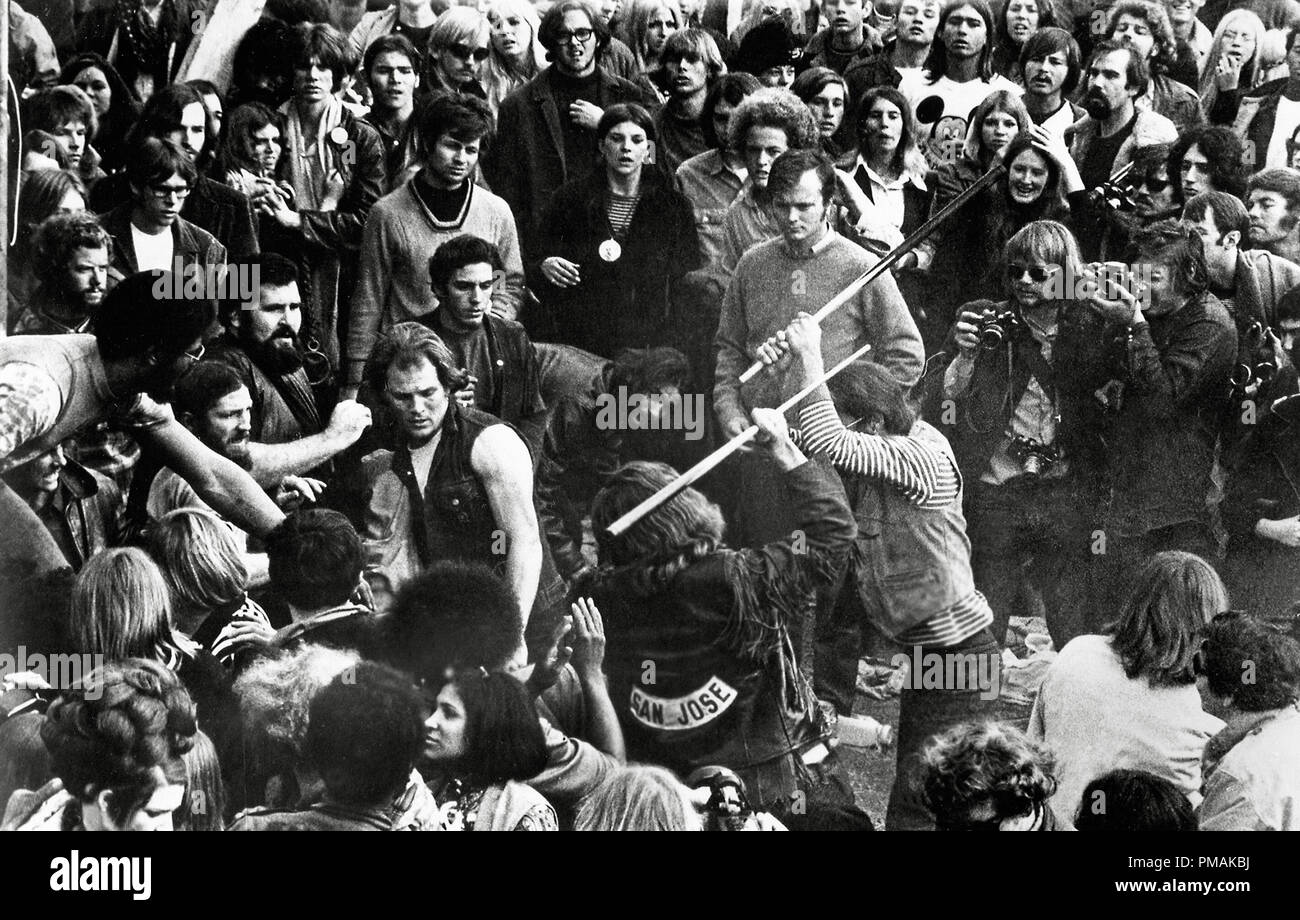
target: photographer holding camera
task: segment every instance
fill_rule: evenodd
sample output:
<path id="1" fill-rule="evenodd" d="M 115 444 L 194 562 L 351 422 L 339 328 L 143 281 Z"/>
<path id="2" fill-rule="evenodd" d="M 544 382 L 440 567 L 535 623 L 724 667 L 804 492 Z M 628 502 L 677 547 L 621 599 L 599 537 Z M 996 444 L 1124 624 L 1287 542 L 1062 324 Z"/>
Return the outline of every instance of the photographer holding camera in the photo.
<path id="1" fill-rule="evenodd" d="M 1105 362 L 1088 357 L 1098 339 L 1123 336 L 1126 345 L 1119 375 L 1096 392 L 1111 411 L 1100 432 L 1105 441 L 1111 499 L 1092 543 L 1098 591 L 1092 609 L 1102 619 L 1119 605 L 1115 602 L 1128 570 L 1163 550 L 1185 550 L 1215 563 L 1223 557 L 1216 484 L 1213 479 L 1237 349 L 1237 327 L 1220 301 L 1212 294 L 1201 235 L 1169 220 L 1142 229 L 1134 236 L 1131 261 L 1142 267 L 1144 279 L 1131 290 L 1113 284 L 1090 301 L 1091 312 L 1106 325 L 1102 335 L 1086 332 L 1069 346 L 1078 360 L 1072 383 L 1086 391 L 1094 374 L 1106 375 Z"/>
<path id="2" fill-rule="evenodd" d="M 1080 631 L 1073 609 L 1090 529 L 1086 509 L 1095 505 L 1099 490 L 1086 471 L 1073 414 L 1066 410 L 1055 352 L 1064 304 L 1060 298 L 1082 272 L 1078 244 L 1068 229 L 1056 221 L 1034 221 L 1010 238 L 1002 256 L 1007 301 L 976 301 L 961 308 L 942 357 L 953 356 L 940 376 L 942 401 L 926 414 L 947 433 L 966 481 L 965 508 L 975 582 L 994 610 L 993 637 L 1001 645 L 1012 611 L 1026 612 L 1024 601 L 1032 583 L 1046 606 L 1048 627 L 1058 648 Z"/>

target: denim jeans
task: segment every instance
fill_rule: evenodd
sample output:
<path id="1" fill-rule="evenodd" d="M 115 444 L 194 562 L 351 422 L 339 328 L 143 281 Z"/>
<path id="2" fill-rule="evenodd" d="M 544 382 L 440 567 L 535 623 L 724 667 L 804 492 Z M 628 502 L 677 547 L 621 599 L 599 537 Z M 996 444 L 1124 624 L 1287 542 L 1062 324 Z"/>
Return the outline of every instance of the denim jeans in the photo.
<path id="1" fill-rule="evenodd" d="M 989 720 L 996 716 L 997 699 L 981 699 L 983 692 L 978 687 L 960 690 L 950 687 L 939 689 L 917 689 L 921 675 L 913 673 L 901 695 L 897 745 L 897 769 L 887 808 L 886 830 L 934 830 L 934 817 L 923 801 L 921 751 L 931 737 L 963 722 Z M 944 655 L 951 653 L 993 656 L 992 661 L 1000 654 L 1000 648 L 987 629 L 952 647 L 916 647 L 905 650 L 911 660 L 916 653 Z"/>

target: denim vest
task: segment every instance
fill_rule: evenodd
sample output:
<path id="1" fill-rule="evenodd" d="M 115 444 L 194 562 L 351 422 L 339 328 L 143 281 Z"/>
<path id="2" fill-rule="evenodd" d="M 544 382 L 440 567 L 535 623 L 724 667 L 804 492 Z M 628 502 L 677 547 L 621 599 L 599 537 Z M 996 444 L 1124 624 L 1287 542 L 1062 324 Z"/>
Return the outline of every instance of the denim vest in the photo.
<path id="1" fill-rule="evenodd" d="M 892 638 L 929 619 L 976 591 L 970 565 L 970 547 L 960 497 L 941 509 L 925 509 L 908 500 L 897 488 L 861 476 L 845 476 L 846 491 L 859 529 L 850 574 L 850 583 L 872 623 Z M 912 434 L 924 440 L 932 439 L 920 425 Z"/>
<path id="2" fill-rule="evenodd" d="M 485 563 L 504 578 L 507 545 L 505 534 L 497 523 L 483 483 L 470 462 L 474 443 L 486 428 L 504 423 L 489 414 L 451 402 L 422 496 L 408 451 L 380 452 L 367 459 L 372 488 L 367 514 L 366 535 L 370 567 L 398 583 L 416 574 L 406 566 L 410 561 L 403 543 L 412 539 L 420 570 L 437 561 L 451 559 Z M 542 541 L 543 560 L 530 625 L 530 633 L 537 615 L 564 600 L 564 588 L 544 539 Z M 390 462 L 389 471 L 381 468 Z"/>

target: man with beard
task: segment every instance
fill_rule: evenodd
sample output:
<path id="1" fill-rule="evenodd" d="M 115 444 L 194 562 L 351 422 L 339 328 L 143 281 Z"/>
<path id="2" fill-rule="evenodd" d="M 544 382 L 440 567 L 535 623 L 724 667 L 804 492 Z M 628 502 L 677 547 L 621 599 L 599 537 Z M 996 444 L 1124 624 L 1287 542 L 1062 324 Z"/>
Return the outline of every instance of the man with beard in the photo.
<path id="1" fill-rule="evenodd" d="M 190 484 L 202 499 L 248 532 L 266 534 L 284 515 L 241 467 L 206 447 L 176 420 L 166 403 L 176 380 L 203 356 L 202 335 L 212 321 L 212 302 L 175 296 L 175 279 L 160 271 L 129 277 L 109 294 L 97 312 L 95 336 L 20 336 L 0 340 L 0 473 L 38 457 L 89 426 L 110 419 L 131 430 L 144 447 L 153 449 Z M 65 566 L 64 556 L 37 517 L 7 486 L 0 488 L 0 516 L 6 523 L 7 540 L 0 541 L 0 558 L 32 563 L 38 572 Z M 173 297 L 158 297 L 158 291 L 172 291 Z"/>
<path id="2" fill-rule="evenodd" d="M 1076 126 L 1070 153 L 1079 167 L 1085 188 L 1092 189 L 1108 180 L 1111 175 L 1130 162 L 1136 148 L 1177 142 L 1178 135 L 1171 121 L 1152 110 L 1135 108 L 1135 100 L 1146 92 L 1150 80 L 1146 62 L 1128 46 L 1106 39 L 1095 46 L 1086 71 L 1086 87 L 1083 105 L 1088 114 Z"/>
<path id="3" fill-rule="evenodd" d="M 606 363 L 599 378 L 586 390 L 563 396 L 551 409 L 538 470 L 538 514 L 560 574 L 572 582 L 590 563 L 583 555 L 584 531 L 582 522 L 606 477 L 624 463 L 636 460 L 664 462 L 680 471 L 689 468 L 708 450 L 708 442 L 702 438 L 704 419 L 693 440 L 691 431 L 667 431 L 654 427 L 651 417 L 644 428 L 612 424 L 602 408 L 622 401 L 627 405 L 647 404 L 649 414 L 663 413 L 674 399 L 691 400 L 703 411 L 703 395 L 692 392 L 691 368 L 685 355 L 673 348 L 624 349 L 614 361 Z M 721 471 L 708 474 L 699 487 L 703 493 L 718 499 L 726 489 L 728 473 Z"/>
<path id="4" fill-rule="evenodd" d="M 84 333 L 90 330 L 91 312 L 101 303 L 106 292 L 111 241 L 95 217 L 85 212 L 52 215 L 39 226 L 32 244 L 34 275 L 40 283 L 12 325 L 13 334 L 65 334 Z"/>
<path id="5" fill-rule="evenodd" d="M 267 253 L 244 258 L 230 268 L 234 274 L 257 281 L 251 302 L 232 301 L 223 306 L 225 333 L 212 347 L 207 358 L 230 365 L 237 373 L 252 397 L 251 430 L 253 441 L 280 445 L 322 432 L 321 397 L 306 369 L 299 335 L 303 320 L 298 271 L 291 261 L 277 254 Z"/>
<path id="6" fill-rule="evenodd" d="M 1286 167 L 1272 168 L 1254 174 L 1248 181 L 1246 202 L 1249 219 L 1249 239 L 1254 248 L 1266 251 L 1300 265 L 1300 172 Z"/>
<path id="7" fill-rule="evenodd" d="M 462 406 L 474 407 L 516 427 L 536 457 L 546 420 L 546 407 L 541 397 L 538 360 L 531 341 L 522 325 L 491 313 L 491 297 L 505 266 L 496 245 L 464 233 L 440 245 L 429 260 L 429 277 L 439 305 L 427 322 L 452 351 L 462 369 L 468 373 L 468 386 L 455 395 Z"/>
<path id="8" fill-rule="evenodd" d="M 205 361 L 197 365 L 177 383 L 172 403 L 177 419 L 207 448 L 246 470 L 252 470 L 253 462 L 250 422 L 251 397 L 235 372 L 225 365 Z M 182 508 L 212 510 L 187 481 L 171 469 L 163 468 L 150 483 L 146 508 L 150 519 L 156 522 L 170 512 Z M 276 504 L 291 509 L 304 501 L 314 500 L 322 485 L 319 481 L 286 476 L 280 483 L 275 496 Z M 241 545 L 247 547 L 247 534 L 237 530 Z M 265 562 L 253 566 L 253 570 L 265 572 Z"/>

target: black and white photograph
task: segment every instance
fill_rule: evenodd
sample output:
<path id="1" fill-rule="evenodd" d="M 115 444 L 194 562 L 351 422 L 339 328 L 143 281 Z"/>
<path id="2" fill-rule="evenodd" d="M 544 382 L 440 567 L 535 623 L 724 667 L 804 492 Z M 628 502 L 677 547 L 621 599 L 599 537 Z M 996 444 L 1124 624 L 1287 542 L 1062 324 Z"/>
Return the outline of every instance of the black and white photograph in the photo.
<path id="1" fill-rule="evenodd" d="M 1221 908 L 1287 885 L 1283 848 L 1207 831 L 1300 831 L 1300 0 L 5 0 L 0 9 L 3 321 L 0 325 L 0 831 L 432 831 L 1081 832 L 1055 841 L 975 848 L 955 837 L 892 836 L 869 861 L 826 873 L 885 891 L 936 860 L 985 874 L 952 883 L 1059 900 L 1064 853 L 1084 894 L 1114 902 L 1207 896 Z M 7 847 L 27 861 L 1 887 L 87 904 L 193 898 L 193 865 L 242 858 L 307 879 L 332 843 L 283 848 L 272 838 L 93 838 L 44 836 Z M 421 863 L 443 850 L 397 843 L 356 858 Z M 494 852 L 474 884 L 519 885 Z M 694 850 L 633 843 L 678 868 Z"/>

